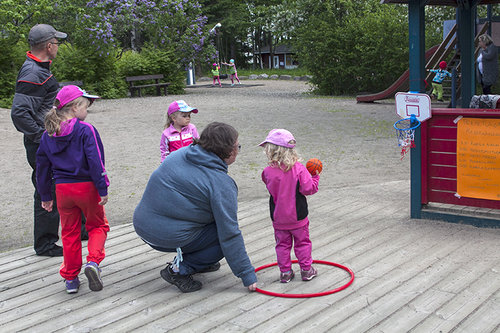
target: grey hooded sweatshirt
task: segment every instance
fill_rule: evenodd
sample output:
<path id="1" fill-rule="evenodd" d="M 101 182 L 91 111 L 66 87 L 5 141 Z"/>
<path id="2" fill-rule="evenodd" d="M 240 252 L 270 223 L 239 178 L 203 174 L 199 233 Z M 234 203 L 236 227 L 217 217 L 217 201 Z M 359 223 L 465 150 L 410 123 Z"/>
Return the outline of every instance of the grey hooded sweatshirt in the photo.
<path id="1" fill-rule="evenodd" d="M 219 241 L 223 253 L 234 275 L 242 279 L 243 285 L 248 286 L 257 282 L 256 274 L 247 254 L 237 218 L 237 197 L 238 191 L 236 183 L 227 173 L 228 165 L 216 155 L 205 150 L 200 145 L 191 145 L 173 152 L 164 161 L 151 175 L 142 198 L 135 210 L 133 221 L 136 233 L 147 242 L 155 246 L 166 248 L 178 248 L 191 242 L 199 236 L 205 226 L 212 223 L 216 224 Z"/>

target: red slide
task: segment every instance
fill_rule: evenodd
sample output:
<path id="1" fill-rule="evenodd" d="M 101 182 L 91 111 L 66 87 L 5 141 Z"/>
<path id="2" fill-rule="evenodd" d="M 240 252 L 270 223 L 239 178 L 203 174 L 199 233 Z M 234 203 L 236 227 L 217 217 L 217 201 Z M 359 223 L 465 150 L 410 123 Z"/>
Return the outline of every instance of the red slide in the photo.
<path id="1" fill-rule="evenodd" d="M 408 79 L 409 81 L 409 68 L 390 86 L 386 89 L 380 92 L 372 94 L 360 95 L 357 96 L 356 99 L 358 103 L 363 102 L 371 102 L 392 97 L 396 92 L 403 91 L 407 91 L 409 88 Z M 436 45 L 427 50 L 425 54 L 426 60 L 430 59 L 430 58 L 439 47 L 439 45 Z"/>

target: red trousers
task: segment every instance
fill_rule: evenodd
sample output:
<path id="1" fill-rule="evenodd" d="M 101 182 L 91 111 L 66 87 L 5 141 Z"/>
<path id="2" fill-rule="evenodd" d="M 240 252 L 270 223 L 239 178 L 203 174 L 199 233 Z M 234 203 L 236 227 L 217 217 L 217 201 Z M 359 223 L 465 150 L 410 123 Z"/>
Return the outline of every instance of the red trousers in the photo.
<path id="1" fill-rule="evenodd" d="M 60 275 L 67 280 L 71 280 L 77 277 L 80 272 L 82 264 L 81 221 L 82 212 L 86 218 L 86 227 L 89 237 L 87 262 L 92 261 L 98 264 L 104 259 L 105 255 L 104 245 L 109 229 L 109 224 L 104 212 L 104 207 L 98 204 L 101 199 L 93 182 L 82 182 L 80 183 L 72 183 L 56 184 L 57 207 L 59 212 L 61 224 L 61 235 L 63 247 L 63 262 L 60 268 Z"/>

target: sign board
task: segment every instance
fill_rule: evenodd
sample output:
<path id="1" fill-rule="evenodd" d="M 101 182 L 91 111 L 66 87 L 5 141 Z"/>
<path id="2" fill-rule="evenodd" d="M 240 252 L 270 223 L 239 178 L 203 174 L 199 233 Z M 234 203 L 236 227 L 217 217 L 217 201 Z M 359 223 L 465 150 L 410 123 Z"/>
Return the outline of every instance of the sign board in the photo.
<path id="1" fill-rule="evenodd" d="M 458 121 L 457 128 L 457 195 L 465 197 L 494 200 L 500 200 L 500 119 L 470 118 L 463 118 Z"/>
<path id="2" fill-rule="evenodd" d="M 430 118 L 431 118 L 431 101 L 430 97 L 426 94 L 418 93 L 407 93 L 399 92 L 395 94 L 396 109 L 396 113 L 402 118 L 409 118 L 413 113 L 420 122 L 422 122 Z"/>

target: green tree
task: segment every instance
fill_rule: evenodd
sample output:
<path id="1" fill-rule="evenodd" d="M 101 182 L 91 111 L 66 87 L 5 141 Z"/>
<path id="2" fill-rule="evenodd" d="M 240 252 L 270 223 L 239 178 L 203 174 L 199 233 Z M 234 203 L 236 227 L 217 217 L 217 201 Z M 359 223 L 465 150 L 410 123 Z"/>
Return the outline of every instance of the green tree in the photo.
<path id="1" fill-rule="evenodd" d="M 48 0 L 41 0 L 32 2 L 13 0 L 2 0 L 0 3 L 0 98 L 0 107 L 10 108 L 15 89 L 15 83 L 18 71 L 25 59 L 25 53 L 28 49 L 27 36 L 30 29 L 34 24 L 39 23 L 46 13 L 51 12 L 53 8 L 52 2 Z"/>
<path id="2" fill-rule="evenodd" d="M 312 84 L 316 87 L 318 92 L 324 94 L 351 94 L 363 91 L 375 91 L 392 83 L 408 66 L 408 28 L 406 7 L 402 6 L 381 5 L 375 0 L 368 0 L 355 2 L 346 0 L 330 0 L 324 1 L 302 0 L 296 2 L 303 14 L 303 20 L 296 29 L 293 41 L 299 56 L 300 63 L 308 68 L 313 75 Z"/>

